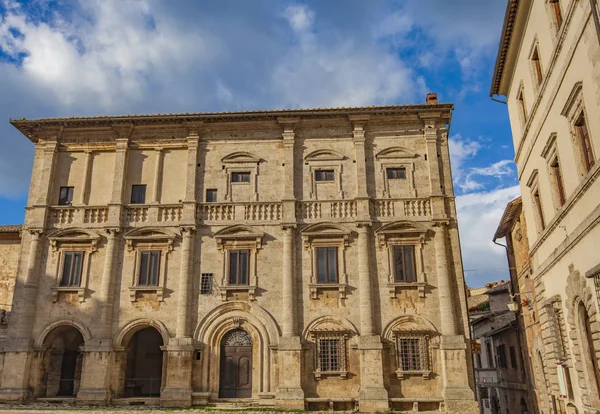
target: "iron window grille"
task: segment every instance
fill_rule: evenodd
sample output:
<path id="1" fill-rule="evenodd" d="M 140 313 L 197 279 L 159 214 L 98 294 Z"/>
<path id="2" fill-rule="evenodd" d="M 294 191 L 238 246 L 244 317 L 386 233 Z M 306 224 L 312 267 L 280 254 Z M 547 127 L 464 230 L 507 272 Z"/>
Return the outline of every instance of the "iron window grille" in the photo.
<path id="1" fill-rule="evenodd" d="M 249 285 L 249 266 L 250 250 L 229 250 L 229 266 L 228 285 L 232 286 Z"/>
<path id="2" fill-rule="evenodd" d="M 317 380 L 321 379 L 323 375 L 339 375 L 342 379 L 346 379 L 348 371 L 347 362 L 347 342 L 348 334 L 345 332 L 314 332 L 313 334 L 315 341 L 315 369 L 314 373 Z"/>
<path id="3" fill-rule="evenodd" d="M 398 379 L 404 379 L 410 375 L 421 375 L 425 379 L 429 379 L 431 374 L 429 355 L 429 336 L 427 333 L 409 332 L 395 332 L 396 345 L 397 351 L 397 368 L 396 372 Z"/>
<path id="4" fill-rule="evenodd" d="M 59 200 L 58 204 L 61 205 L 71 205 L 73 201 L 74 189 L 74 187 L 70 186 L 72 187 L 60 187 L 59 194 Z"/>
<path id="5" fill-rule="evenodd" d="M 248 183 L 250 182 L 251 174 L 250 172 L 232 172 L 231 175 L 231 182 L 234 183 Z"/>
<path id="6" fill-rule="evenodd" d="M 320 182 L 333 181 L 335 180 L 334 175 L 334 170 L 316 170 L 315 173 L 315 181 Z"/>
<path id="7" fill-rule="evenodd" d="M 76 287 L 80 286 L 81 282 L 81 278 L 83 265 L 83 252 L 63 252 L 63 260 L 62 273 L 60 281 L 59 286 L 64 287 Z"/>
<path id="8" fill-rule="evenodd" d="M 140 270 L 138 276 L 138 286 L 158 286 L 160 262 L 161 251 L 140 251 Z"/>
<path id="9" fill-rule="evenodd" d="M 387 178 L 390 179 L 405 179 L 406 177 L 406 168 L 387 168 L 386 170 Z"/>
<path id="10" fill-rule="evenodd" d="M 213 279 L 213 274 L 211 273 L 202 273 L 201 278 L 200 293 L 204 295 L 208 295 L 212 293 Z"/>
<path id="11" fill-rule="evenodd" d="M 131 204 L 145 204 L 146 200 L 146 185 L 133 185 L 132 187 L 131 200 Z"/>
<path id="12" fill-rule="evenodd" d="M 317 265 L 317 283 L 331 283 L 335 284 L 338 283 L 338 247 L 316 247 Z"/>
<path id="13" fill-rule="evenodd" d="M 394 246 L 393 249 L 394 271 L 394 282 L 416 282 L 415 257 L 415 251 L 414 246 L 406 246 Z"/>

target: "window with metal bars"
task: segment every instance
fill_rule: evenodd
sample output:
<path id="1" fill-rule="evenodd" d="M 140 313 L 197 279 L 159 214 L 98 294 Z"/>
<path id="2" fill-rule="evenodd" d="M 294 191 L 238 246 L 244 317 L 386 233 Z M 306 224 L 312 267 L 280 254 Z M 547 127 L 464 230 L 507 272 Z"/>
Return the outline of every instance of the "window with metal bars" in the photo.
<path id="1" fill-rule="evenodd" d="M 211 294 L 212 292 L 212 288 L 213 274 L 211 273 L 202 273 L 201 277 L 200 294 L 207 295 Z"/>
<path id="2" fill-rule="evenodd" d="M 415 333 L 410 333 L 396 332 L 396 340 L 398 359 L 398 374 L 413 373 L 428 375 L 429 369 L 429 355 L 428 342 L 429 338 L 427 334 Z"/>
<path id="3" fill-rule="evenodd" d="M 81 278 L 83 263 L 83 252 L 63 252 L 63 258 L 62 273 L 60 281 L 59 286 L 64 287 L 73 287 L 80 286 L 81 282 Z"/>
<path id="4" fill-rule="evenodd" d="M 347 372 L 346 357 L 346 341 L 347 335 L 343 332 L 338 333 L 326 332 L 321 333 L 314 333 L 316 342 L 316 352 L 315 359 L 316 367 L 315 374 L 318 380 L 322 374 L 338 374 L 345 378 Z"/>

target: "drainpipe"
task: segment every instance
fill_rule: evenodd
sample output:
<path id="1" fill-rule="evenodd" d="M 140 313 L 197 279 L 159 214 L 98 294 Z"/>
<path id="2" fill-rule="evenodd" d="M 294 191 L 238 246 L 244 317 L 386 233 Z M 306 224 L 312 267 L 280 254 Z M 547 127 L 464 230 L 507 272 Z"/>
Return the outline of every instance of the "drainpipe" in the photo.
<path id="1" fill-rule="evenodd" d="M 593 19 L 595 24 L 596 32 L 598 38 L 599 44 L 600 42 L 600 19 L 599 14 L 600 12 L 597 4 L 597 0 L 590 0 L 590 4 L 591 6 Z"/>

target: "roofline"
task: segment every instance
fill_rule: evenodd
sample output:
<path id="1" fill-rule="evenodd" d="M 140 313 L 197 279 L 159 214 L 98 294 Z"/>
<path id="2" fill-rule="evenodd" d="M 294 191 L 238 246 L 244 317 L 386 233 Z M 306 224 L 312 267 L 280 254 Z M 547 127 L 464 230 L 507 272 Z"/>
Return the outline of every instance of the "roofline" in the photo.
<path id="1" fill-rule="evenodd" d="M 237 121 L 244 120 L 252 121 L 259 120 L 274 120 L 287 117 L 317 117 L 363 115 L 387 115 L 406 114 L 426 112 L 450 112 L 450 117 L 455 105 L 449 103 L 444 103 L 435 105 L 425 104 L 358 107 L 268 110 L 245 111 L 235 112 L 215 112 L 193 113 L 110 116 L 84 117 L 25 119 L 10 119 L 10 123 L 32 141 L 37 141 L 29 136 L 29 129 L 44 127 L 60 127 L 111 126 L 118 124 L 154 124 L 169 122 L 180 123 Z"/>
<path id="2" fill-rule="evenodd" d="M 517 197 L 508 203 L 501 218 L 498 226 L 493 238 L 493 241 L 506 236 L 506 233 L 508 224 L 512 223 L 514 219 L 516 211 L 522 206 L 522 202 L 521 196 Z"/>
<path id="3" fill-rule="evenodd" d="M 513 30 L 519 3 L 520 0 L 508 0 L 504 20 L 503 27 L 501 33 L 496 61 L 495 63 L 490 92 L 490 97 L 497 95 L 499 91 L 509 47 L 512 39 Z"/>

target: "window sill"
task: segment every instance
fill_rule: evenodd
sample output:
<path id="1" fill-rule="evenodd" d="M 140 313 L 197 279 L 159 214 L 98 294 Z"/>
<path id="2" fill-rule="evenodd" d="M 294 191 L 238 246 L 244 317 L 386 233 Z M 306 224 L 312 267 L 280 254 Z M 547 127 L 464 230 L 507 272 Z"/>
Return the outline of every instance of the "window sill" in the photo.
<path id="1" fill-rule="evenodd" d="M 425 299 L 425 292 L 426 282 L 394 282 L 392 283 L 388 283 L 388 289 L 390 298 L 396 298 L 397 289 L 399 288 L 403 289 L 410 288 L 417 288 L 420 297 Z"/>
<path id="2" fill-rule="evenodd" d="M 226 302 L 227 298 L 227 293 L 231 291 L 240 291 L 248 293 L 248 297 L 250 301 L 255 301 L 255 295 L 257 286 L 251 285 L 228 285 L 226 286 L 222 286 L 219 288 L 221 295 L 221 300 Z"/>
<path id="3" fill-rule="evenodd" d="M 404 371 L 400 369 L 395 370 L 397 377 L 399 380 L 408 379 L 407 377 L 420 375 L 426 380 L 430 379 L 432 372 L 431 370 L 408 371 Z"/>
<path id="4" fill-rule="evenodd" d="M 164 291 L 165 291 L 164 287 L 156 286 L 133 286 L 129 287 L 130 299 L 131 302 L 136 302 L 138 297 L 137 292 L 145 292 L 156 293 L 158 302 L 164 302 Z"/>
<path id="5" fill-rule="evenodd" d="M 319 290 L 338 290 L 340 299 L 346 299 L 346 290 L 347 286 L 346 284 L 332 283 L 317 283 L 315 284 L 309 284 L 310 291 L 311 295 L 311 299 L 318 299 L 318 294 Z"/>
<path id="6" fill-rule="evenodd" d="M 323 378 L 321 377 L 330 376 L 339 376 L 341 380 L 342 379 L 347 379 L 348 371 L 326 371 L 328 372 L 322 371 L 317 370 L 313 372 L 316 380 L 320 380 Z"/>
<path id="7" fill-rule="evenodd" d="M 87 288 L 78 286 L 57 286 L 51 288 L 52 300 L 53 303 L 57 302 L 59 293 L 77 293 L 80 303 L 85 301 L 85 296 L 87 292 Z"/>

